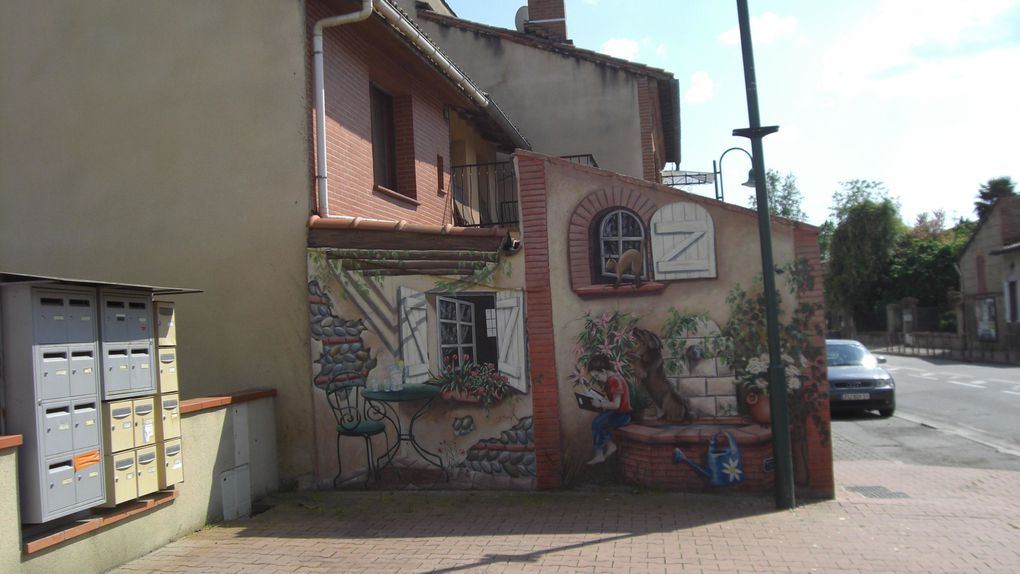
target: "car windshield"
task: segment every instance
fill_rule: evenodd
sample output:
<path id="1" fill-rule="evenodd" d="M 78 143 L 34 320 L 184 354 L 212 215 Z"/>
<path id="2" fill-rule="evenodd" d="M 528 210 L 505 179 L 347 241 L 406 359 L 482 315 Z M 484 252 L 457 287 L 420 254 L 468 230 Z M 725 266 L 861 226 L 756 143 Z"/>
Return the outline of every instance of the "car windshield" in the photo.
<path id="1" fill-rule="evenodd" d="M 852 366 L 875 367 L 877 364 L 877 360 L 868 350 L 861 346 L 845 344 L 827 344 L 827 363 L 829 367 L 844 366 Z"/>

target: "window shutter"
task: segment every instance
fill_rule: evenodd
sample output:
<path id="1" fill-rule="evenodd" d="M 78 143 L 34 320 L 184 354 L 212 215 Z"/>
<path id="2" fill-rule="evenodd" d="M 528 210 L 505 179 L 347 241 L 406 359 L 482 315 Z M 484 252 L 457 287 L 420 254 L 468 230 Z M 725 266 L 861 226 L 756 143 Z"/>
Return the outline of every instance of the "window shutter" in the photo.
<path id="1" fill-rule="evenodd" d="M 424 294 L 400 285 L 398 289 L 399 309 L 400 313 L 401 357 L 408 372 L 407 383 L 423 383 L 427 381 L 429 376 L 429 363 L 427 339 L 427 314 L 426 299 Z"/>
<path id="2" fill-rule="evenodd" d="M 700 205 L 689 202 L 678 202 L 662 207 L 652 217 L 650 223 L 651 242 L 655 279 L 662 281 L 717 277 L 714 242 L 714 224 L 710 214 Z"/>
<path id="3" fill-rule="evenodd" d="M 508 384 L 515 389 L 523 393 L 527 392 L 527 378 L 525 369 L 523 315 L 523 299 L 520 291 L 499 291 L 496 298 L 496 316 L 499 352 L 497 365 L 500 372 L 508 378 Z"/>

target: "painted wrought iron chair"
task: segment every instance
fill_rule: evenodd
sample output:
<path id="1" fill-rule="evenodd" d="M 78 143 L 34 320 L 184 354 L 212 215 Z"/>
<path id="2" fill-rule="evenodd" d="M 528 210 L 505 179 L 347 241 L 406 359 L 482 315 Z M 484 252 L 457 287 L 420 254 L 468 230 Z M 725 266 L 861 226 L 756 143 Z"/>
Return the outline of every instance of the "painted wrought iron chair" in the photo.
<path id="1" fill-rule="evenodd" d="M 375 420 L 367 416 L 369 407 L 361 395 L 362 382 L 350 382 L 346 383 L 331 383 L 326 389 L 326 395 L 336 421 L 336 445 L 338 464 L 338 472 L 333 482 L 335 488 L 342 474 L 341 437 L 359 437 L 364 439 L 367 457 L 367 470 L 365 482 L 366 489 L 369 479 L 374 475 L 378 479 L 378 464 L 373 456 L 372 437 L 383 433 L 388 445 L 388 434 L 383 420 Z"/>

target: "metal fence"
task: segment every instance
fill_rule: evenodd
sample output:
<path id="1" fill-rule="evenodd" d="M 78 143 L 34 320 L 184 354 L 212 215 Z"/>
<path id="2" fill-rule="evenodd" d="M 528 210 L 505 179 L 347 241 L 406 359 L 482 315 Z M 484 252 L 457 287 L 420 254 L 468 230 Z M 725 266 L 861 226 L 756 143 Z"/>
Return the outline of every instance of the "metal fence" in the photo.
<path id="1" fill-rule="evenodd" d="M 942 358 L 972 362 L 1003 363 L 1020 363 L 1020 332 L 1012 331 L 1003 335 L 1001 341 L 979 341 L 972 337 L 965 335 L 961 336 L 954 333 L 924 332 L 905 333 L 863 332 L 858 333 L 857 339 L 873 351 L 901 355 Z"/>

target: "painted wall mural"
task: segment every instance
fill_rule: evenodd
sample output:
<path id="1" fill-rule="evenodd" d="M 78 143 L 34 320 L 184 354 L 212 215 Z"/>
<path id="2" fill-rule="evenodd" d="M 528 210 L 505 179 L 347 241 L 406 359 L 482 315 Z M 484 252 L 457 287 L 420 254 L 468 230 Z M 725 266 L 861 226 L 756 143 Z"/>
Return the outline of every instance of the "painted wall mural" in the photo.
<path id="1" fill-rule="evenodd" d="M 388 431 L 372 438 L 374 453 L 385 453 L 380 460 L 382 483 L 389 487 L 488 488 L 534 488 L 536 462 L 524 344 L 523 294 L 518 290 L 497 287 L 494 282 L 508 267 L 501 261 L 466 277 L 452 278 L 418 273 L 377 273 L 364 260 L 353 264 L 331 252 L 309 250 L 309 303 L 315 387 L 325 390 L 333 383 L 357 385 L 368 417 L 382 421 Z M 322 429 L 316 452 L 325 476 L 341 457 L 344 475 L 339 482 L 361 488 L 367 467 L 363 444 L 356 441 L 342 441 L 340 455 L 335 455 L 333 426 L 323 393 L 316 397 L 317 423 Z M 414 399 L 388 400 L 407 390 L 418 391 L 423 385 L 432 391 Z M 403 252 L 391 251 L 378 254 L 388 261 L 402 260 Z M 387 385 L 391 372 L 402 372 L 403 385 Z M 391 468 L 414 470 L 397 474 Z M 403 391 L 385 391 L 392 386 Z"/>
<path id="2" fill-rule="evenodd" d="M 594 412 L 593 432 L 598 433 L 599 418 L 611 411 L 613 392 L 607 389 L 606 378 L 592 372 L 592 361 L 605 356 L 612 374 L 627 382 L 631 413 L 629 423 L 612 432 L 616 440 L 610 452 L 593 439 L 591 463 L 598 464 L 617 456 L 623 479 L 657 486 L 701 484 L 712 487 L 744 487 L 761 490 L 771 487 L 771 433 L 768 409 L 767 353 L 764 300 L 760 278 L 747 289 L 738 284 L 729 291 L 726 301 L 730 315 L 721 328 L 703 312 L 695 313 L 669 308 L 657 332 L 637 325 L 648 325 L 648 319 L 613 310 L 584 314 L 573 351 L 577 362 L 569 379 L 578 409 Z M 781 343 L 788 384 L 792 437 L 795 447 L 796 478 L 800 484 L 808 481 L 807 446 L 809 425 L 820 429 L 818 438 L 824 445 L 829 439 L 822 417 L 828 407 L 821 383 L 824 379 L 823 349 L 812 342 L 822 336 L 818 304 L 797 301 L 788 312 L 781 312 Z M 798 293 L 811 289 L 811 269 L 801 260 L 781 268 L 787 284 L 787 297 L 797 300 Z M 750 468 L 744 464 L 747 458 L 755 462 Z"/>

